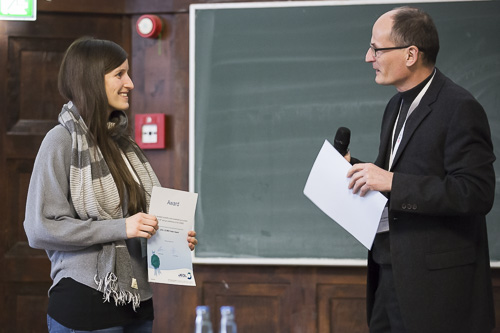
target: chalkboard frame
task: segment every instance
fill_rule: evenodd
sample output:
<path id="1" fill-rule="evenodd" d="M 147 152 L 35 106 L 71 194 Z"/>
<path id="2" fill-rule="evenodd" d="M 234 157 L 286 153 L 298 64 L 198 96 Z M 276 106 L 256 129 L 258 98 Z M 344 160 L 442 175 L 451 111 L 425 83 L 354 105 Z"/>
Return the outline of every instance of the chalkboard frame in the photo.
<path id="1" fill-rule="evenodd" d="M 207 10 L 228 9 L 263 8 L 301 7 L 324 6 L 347 6 L 370 5 L 398 5 L 428 3 L 438 3 L 471 2 L 468 0 L 443 0 L 397 1 L 389 0 L 373 2 L 369 1 L 320 1 L 272 2 L 232 3 L 204 4 L 196 4 L 190 5 L 190 49 L 189 72 L 190 73 L 189 88 L 189 190 L 196 193 L 195 164 L 196 149 L 195 144 L 196 129 L 195 127 L 196 105 L 195 95 L 196 65 L 196 17 L 197 11 Z M 332 266 L 366 266 L 366 259 L 332 258 L 320 258 L 298 257 L 294 258 L 242 257 L 205 257 L 197 255 L 197 249 L 193 253 L 193 262 L 199 264 L 219 264 L 242 265 L 289 265 Z M 491 261 L 491 267 L 500 267 L 500 261 Z M 479 0 L 487 2 L 491 0 Z"/>

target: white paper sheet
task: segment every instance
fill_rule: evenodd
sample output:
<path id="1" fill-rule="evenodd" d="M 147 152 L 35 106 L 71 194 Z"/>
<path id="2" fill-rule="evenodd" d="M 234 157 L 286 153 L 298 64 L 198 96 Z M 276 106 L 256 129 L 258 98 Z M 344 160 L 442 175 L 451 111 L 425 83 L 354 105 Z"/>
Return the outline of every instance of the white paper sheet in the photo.
<path id="1" fill-rule="evenodd" d="M 156 234 L 148 240 L 147 248 L 148 258 L 148 273 L 150 282 L 180 285 L 191 286 L 196 286 L 193 270 L 191 251 L 188 246 L 187 238 L 188 231 L 193 230 L 194 222 L 194 218 L 198 194 L 194 193 L 159 187 L 153 187 L 150 204 L 150 209 L 149 213 L 157 217 L 159 224 L 159 228 Z"/>
<path id="2" fill-rule="evenodd" d="M 352 235 L 368 249 L 371 249 L 377 230 L 382 213 L 388 199 L 379 192 L 375 191 L 368 192 L 364 197 L 360 197 L 359 194 L 353 194 L 352 190 L 348 189 L 349 180 L 347 173 L 351 166 L 336 150 L 326 139 L 313 166 L 304 189 L 304 194 L 328 216 L 336 222 Z"/>

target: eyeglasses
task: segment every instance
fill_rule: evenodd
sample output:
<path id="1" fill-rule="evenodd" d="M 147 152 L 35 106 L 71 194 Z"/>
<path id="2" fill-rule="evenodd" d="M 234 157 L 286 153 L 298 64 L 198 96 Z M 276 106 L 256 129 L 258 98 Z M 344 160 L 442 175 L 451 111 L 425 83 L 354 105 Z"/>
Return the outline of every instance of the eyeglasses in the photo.
<path id="1" fill-rule="evenodd" d="M 378 51 L 382 51 L 393 50 L 402 49 L 410 47 L 412 45 L 404 46 L 392 47 L 380 48 L 376 48 L 371 45 L 370 44 L 370 48 L 374 57 L 376 57 L 381 54 L 377 54 Z"/>

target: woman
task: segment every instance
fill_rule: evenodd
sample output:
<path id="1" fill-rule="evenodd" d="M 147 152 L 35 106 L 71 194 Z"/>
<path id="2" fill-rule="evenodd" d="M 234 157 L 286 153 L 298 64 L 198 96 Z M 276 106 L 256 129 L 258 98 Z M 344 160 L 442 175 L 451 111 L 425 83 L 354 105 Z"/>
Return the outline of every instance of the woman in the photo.
<path id="1" fill-rule="evenodd" d="M 126 51 L 111 41 L 83 38 L 75 41 L 67 50 L 59 71 L 59 91 L 69 102 L 64 105 L 59 116 L 59 125 L 52 129 L 43 140 L 35 163 L 29 188 L 24 226 L 31 247 L 45 249 L 51 261 L 51 276 L 53 283 L 49 291 L 48 322 L 49 332 L 95 331 L 100 332 L 151 332 L 153 317 L 152 291 L 147 278 L 146 240 L 154 236 L 159 226 L 155 216 L 147 214 L 152 186 L 161 186 L 144 154 L 129 135 L 127 118 L 124 112 L 129 106 L 129 93 L 134 87 L 128 73 L 129 66 Z M 186 244 L 193 250 L 197 243 L 195 231 L 189 231 Z"/>

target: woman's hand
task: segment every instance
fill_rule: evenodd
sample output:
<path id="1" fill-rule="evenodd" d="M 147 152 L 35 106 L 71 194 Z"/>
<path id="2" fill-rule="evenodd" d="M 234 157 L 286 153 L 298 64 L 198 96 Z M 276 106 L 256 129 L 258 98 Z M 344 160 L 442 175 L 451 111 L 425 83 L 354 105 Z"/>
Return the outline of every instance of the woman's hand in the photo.
<path id="1" fill-rule="evenodd" d="M 142 213 L 138 213 L 126 219 L 126 230 L 127 238 L 131 238 L 140 237 L 149 239 L 155 234 L 159 227 L 157 218 L 153 215 Z M 189 248 L 193 251 L 198 243 L 198 240 L 194 237 L 196 237 L 196 232 L 192 230 L 188 232 L 187 240 Z"/>
<path id="2" fill-rule="evenodd" d="M 194 231 L 189 231 L 188 233 L 188 237 L 187 239 L 189 248 L 193 251 L 198 243 L 197 239 L 195 238 L 196 234 L 196 232 Z"/>
<path id="3" fill-rule="evenodd" d="M 158 222 L 156 216 L 143 213 L 138 213 L 130 217 L 126 218 L 126 232 L 127 238 L 133 238 L 140 237 L 149 239 L 155 234 L 159 227 Z"/>

